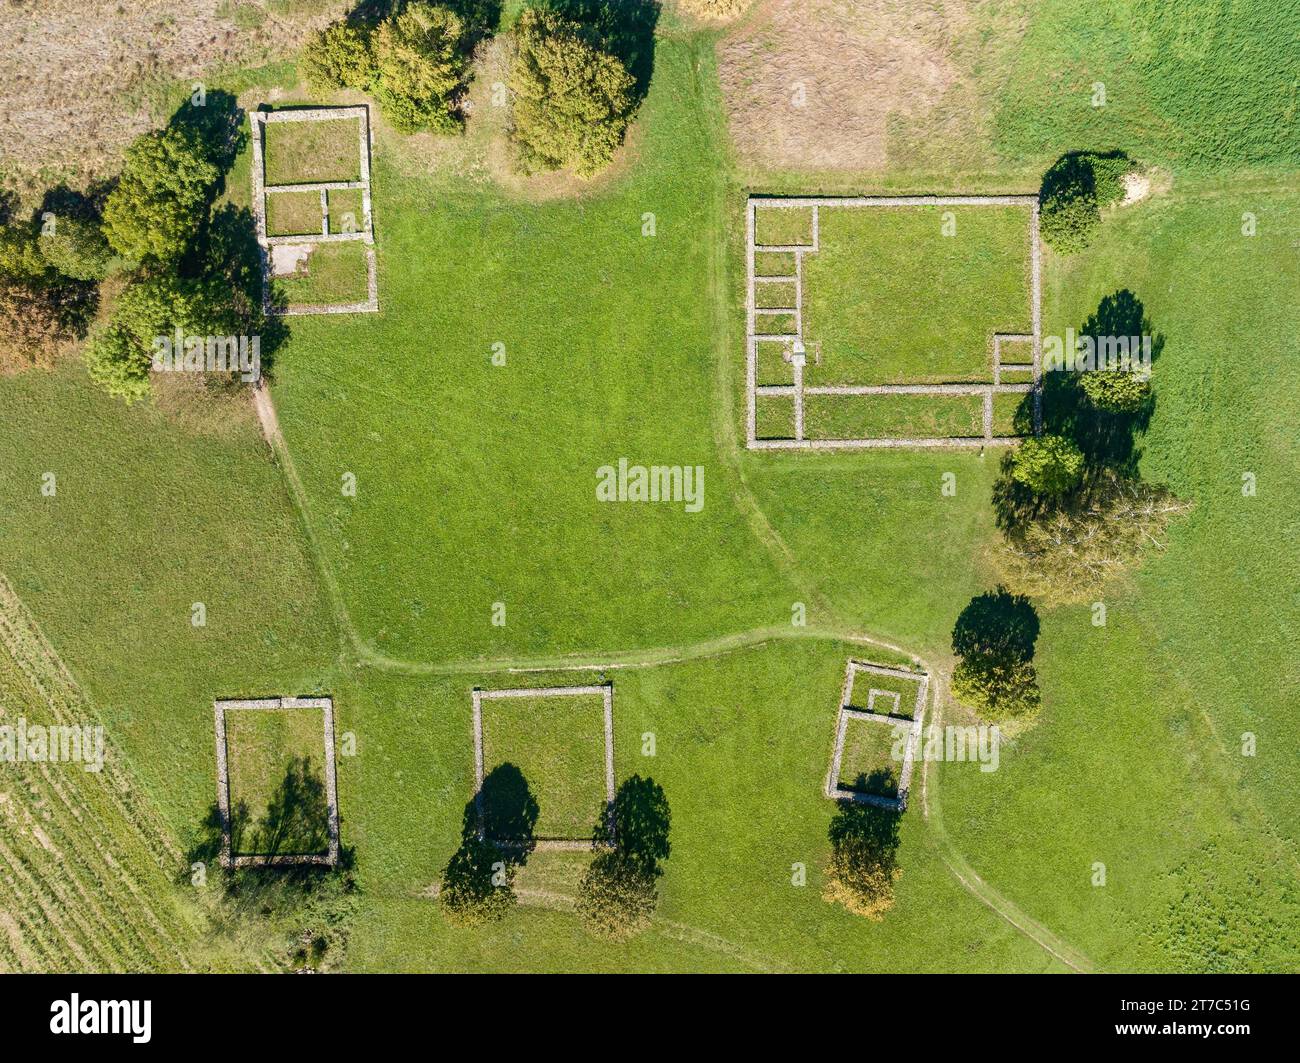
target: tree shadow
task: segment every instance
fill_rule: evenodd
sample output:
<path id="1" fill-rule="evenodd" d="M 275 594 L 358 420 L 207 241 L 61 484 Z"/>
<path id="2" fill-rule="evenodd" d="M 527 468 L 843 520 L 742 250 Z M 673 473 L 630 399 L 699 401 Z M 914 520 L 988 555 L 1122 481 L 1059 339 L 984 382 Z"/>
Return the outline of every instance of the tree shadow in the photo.
<path id="1" fill-rule="evenodd" d="M 250 209 L 225 202 L 214 211 L 195 248 L 195 270 L 200 275 L 222 278 L 230 290 L 232 307 L 244 335 L 258 337 L 261 374 L 272 381 L 275 355 L 291 337 L 291 330 L 282 312 L 286 305 L 283 296 L 272 290 L 270 314 L 263 307 L 264 263 L 265 251 L 258 242 L 255 221 Z"/>
<path id="2" fill-rule="evenodd" d="M 543 0 L 537 6 L 554 10 L 565 18 L 589 28 L 598 36 L 604 48 L 622 62 L 634 79 L 634 99 L 638 105 L 647 95 L 652 78 L 654 62 L 654 36 L 662 6 L 659 0 Z"/>
<path id="3" fill-rule="evenodd" d="M 303 894 L 312 892 L 332 878 L 347 892 L 354 890 L 355 847 L 341 846 L 336 865 L 297 863 L 267 864 L 224 869 L 220 866 L 224 821 L 219 805 L 213 802 L 199 825 L 186 854 L 186 866 L 179 871 L 178 882 L 191 883 L 196 864 L 220 879 L 224 899 L 236 911 L 268 915 L 280 911 L 291 911 Z M 293 758 L 260 819 L 254 820 L 245 801 L 238 802 L 230 807 L 229 829 L 233 856 L 315 856 L 327 853 L 330 839 L 328 797 L 325 782 L 309 757 Z"/>
<path id="4" fill-rule="evenodd" d="M 828 829 L 828 838 L 833 848 L 842 848 L 848 843 L 875 857 L 883 863 L 894 863 L 900 840 L 901 815 L 896 811 L 849 800 L 840 801 Z"/>
<path id="5" fill-rule="evenodd" d="M 663 789 L 652 779 L 633 775 L 621 784 L 603 822 L 597 824 L 592 837 L 598 840 L 613 837 L 613 848 L 621 856 L 655 875 L 660 874 L 659 863 L 670 855 L 671 810 Z"/>
<path id="6" fill-rule="evenodd" d="M 859 773 L 850 788 L 858 793 L 895 799 L 898 795 L 898 776 L 892 767 L 874 769 L 871 773 Z"/>
<path id="7" fill-rule="evenodd" d="M 1023 595 L 1013 595 L 1002 586 L 993 591 L 984 593 L 973 598 L 959 615 L 952 633 L 953 653 L 962 658 L 980 654 L 991 654 L 1000 659 L 1023 661 L 1032 660 L 1040 627 L 1039 618 L 1030 600 Z"/>
<path id="8" fill-rule="evenodd" d="M 466 810 L 467 822 L 471 806 L 475 813 L 475 834 L 511 851 L 513 861 L 522 864 L 537 844 L 535 831 L 540 809 L 529 783 L 519 768 L 511 763 L 504 763 L 492 769 L 486 776 L 474 800 Z"/>
<path id="9" fill-rule="evenodd" d="M 263 816 L 252 830 L 250 845 L 253 855 L 269 856 L 322 854 L 328 850 L 330 837 L 328 799 L 324 778 L 313 765 L 310 756 L 292 759 Z"/>

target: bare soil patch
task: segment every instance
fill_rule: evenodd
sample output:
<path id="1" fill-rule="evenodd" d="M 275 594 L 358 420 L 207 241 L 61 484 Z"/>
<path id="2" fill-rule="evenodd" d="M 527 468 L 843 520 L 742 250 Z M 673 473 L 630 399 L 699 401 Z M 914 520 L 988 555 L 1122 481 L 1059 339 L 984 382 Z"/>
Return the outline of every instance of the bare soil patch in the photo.
<path id="1" fill-rule="evenodd" d="M 988 108 L 979 97 L 975 81 L 963 72 L 971 65 L 960 51 L 981 35 L 974 31 L 991 17 L 978 0 L 939 0 L 922 6 L 905 0 L 767 0 L 718 44 L 720 74 L 735 147 L 741 163 L 758 168 L 807 170 L 879 170 L 889 165 L 980 164 L 983 155 Z M 1007 26 L 1012 40 L 1016 27 Z"/>

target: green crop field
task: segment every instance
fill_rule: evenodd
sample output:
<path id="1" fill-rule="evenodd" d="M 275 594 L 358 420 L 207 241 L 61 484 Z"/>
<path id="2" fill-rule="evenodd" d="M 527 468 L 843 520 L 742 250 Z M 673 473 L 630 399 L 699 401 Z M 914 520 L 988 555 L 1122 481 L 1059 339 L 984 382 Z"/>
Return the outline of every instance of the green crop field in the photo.
<path id="1" fill-rule="evenodd" d="M 1295 0 L 1179 8 L 1152 0 L 1048 1 L 1016 22 L 1014 40 L 974 62 L 990 14 L 981 10 L 951 56 L 980 118 L 952 133 L 961 170 L 907 140 L 911 114 L 890 112 L 881 165 L 852 171 L 765 169 L 735 154 L 715 47 L 731 30 L 662 16 L 647 93 L 611 169 L 586 183 L 507 175 L 482 141 L 493 74 L 480 77 L 463 137 L 405 137 L 376 120 L 373 159 L 380 312 L 290 317 L 267 380 L 282 436 L 266 436 L 246 393 L 158 380 L 153 398 L 131 407 L 102 393 L 77 357 L 0 378 L 0 725 L 66 716 L 104 727 L 109 754 L 102 776 L 71 765 L 14 768 L 0 811 L 0 970 L 286 970 L 309 966 L 294 951 L 324 925 L 334 934 L 324 969 L 366 971 L 1292 971 L 1300 968 L 1299 555 L 1300 231 L 1294 57 L 1278 44 Z M 752 195 L 1033 193 L 1044 168 L 1066 151 L 1115 149 L 1156 169 L 1146 198 L 1105 210 L 1089 247 L 1067 256 L 1043 248 L 1042 334 L 1078 332 L 1107 295 L 1134 292 L 1159 343 L 1150 420 L 1136 438 L 1135 467 L 1189 505 L 1132 571 L 1087 602 L 1034 605 L 1041 708 L 1032 727 L 1006 729 L 996 764 L 917 758 L 901 823 L 894 905 L 875 921 L 825 899 L 835 803 L 824 795 L 847 661 L 924 669 L 932 678 L 927 724 L 980 723 L 951 696 L 954 623 L 970 601 L 996 586 L 994 491 L 1005 449 L 796 452 L 745 449 L 746 211 Z M 514 904 L 499 922 L 454 926 L 439 898 L 449 864 L 476 824 L 473 690 L 608 683 L 614 683 L 614 776 L 662 786 L 670 840 L 648 928 L 622 942 L 593 938 L 574 909 L 592 852 L 532 851 L 517 856 Z M 820 210 L 820 251 L 802 256 L 809 384 L 989 380 L 992 332 L 1030 330 L 1028 207 L 957 207 L 955 236 L 929 208 Z M 213 700 L 312 693 L 334 698 L 342 867 L 303 881 L 251 868 L 227 890 L 212 849 L 216 779 Z M 482 700 L 485 770 L 514 765 L 538 802 L 537 838 L 588 838 L 607 797 L 600 697 Z M 951 395 L 807 396 L 807 437 L 983 435 L 981 399 Z M 319 712 L 231 713 L 231 796 L 261 818 L 295 756 L 321 766 Z M 268 124 L 268 182 L 356 179 L 356 123 Z M 365 299 L 365 244 L 319 245 L 303 274 L 276 282 L 293 303 Z M 601 469 L 620 465 L 701 469 L 702 504 L 602 500 Z M 893 725 L 850 721 L 839 782 L 888 794 Z M 812 239 L 808 212 L 759 209 L 759 242 L 781 245 Z M 794 399 L 757 400 L 759 438 L 793 435 Z M 280 104 L 323 103 L 278 66 L 271 85 L 230 74 Z M 849 699 L 864 710 L 869 688 L 896 691 L 910 716 L 916 682 L 860 672 Z M 793 383 L 782 340 L 758 343 L 758 384 Z M 994 396 L 994 434 L 1025 426 L 1024 396 Z M 222 195 L 247 205 L 251 150 L 244 144 Z M 792 277 L 794 253 L 758 252 L 759 276 Z M 361 207 L 360 194 L 330 192 L 330 220 Z M 791 285 L 760 284 L 768 308 L 786 309 Z M 794 319 L 768 315 L 765 330 L 791 334 Z M 1106 106 L 1088 104 L 1093 81 L 1106 82 Z"/>

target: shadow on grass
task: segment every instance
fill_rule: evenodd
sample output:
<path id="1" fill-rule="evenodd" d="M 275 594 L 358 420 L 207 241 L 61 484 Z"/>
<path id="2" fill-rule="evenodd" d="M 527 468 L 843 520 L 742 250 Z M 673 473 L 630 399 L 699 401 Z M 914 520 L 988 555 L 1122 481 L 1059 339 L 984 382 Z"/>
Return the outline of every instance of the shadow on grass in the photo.
<path id="1" fill-rule="evenodd" d="M 1002 586 L 973 598 L 958 616 L 952 634 L 952 648 L 955 655 L 965 658 L 974 654 L 991 653 L 1000 658 L 1027 661 L 1033 659 L 1040 623 L 1035 608 L 1026 596 L 1011 594 Z"/>

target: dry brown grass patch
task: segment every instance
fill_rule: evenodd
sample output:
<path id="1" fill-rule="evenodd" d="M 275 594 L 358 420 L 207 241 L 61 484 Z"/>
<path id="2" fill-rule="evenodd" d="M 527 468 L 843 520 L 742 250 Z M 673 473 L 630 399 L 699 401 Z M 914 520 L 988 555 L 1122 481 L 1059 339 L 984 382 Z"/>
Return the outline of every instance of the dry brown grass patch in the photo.
<path id="1" fill-rule="evenodd" d="M 309 31 L 351 6 L 343 0 L 313 0 L 287 15 L 283 6 L 263 0 L 118 0 L 90 5 L 84 0 L 8 0 L 0 10 L 0 170 L 22 177 L 46 168 L 75 175 L 106 175 L 117 171 L 123 147 L 157 120 L 146 105 L 128 101 L 145 98 L 151 85 L 198 80 L 223 66 L 258 63 L 293 53 Z"/>
<path id="2" fill-rule="evenodd" d="M 981 165 L 984 160 L 989 105 L 980 99 L 974 81 L 964 73 L 974 59 L 959 52 L 981 38 L 975 28 L 994 17 L 976 0 L 940 0 L 921 6 L 906 0 L 767 0 L 719 44 L 720 74 L 734 142 L 741 163 L 759 169 L 834 170 L 880 170 L 886 166 Z M 1007 25 L 1007 39 L 1015 40 L 1016 27 Z"/>

